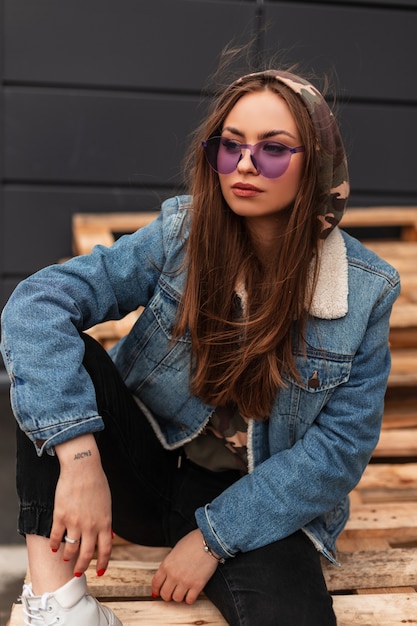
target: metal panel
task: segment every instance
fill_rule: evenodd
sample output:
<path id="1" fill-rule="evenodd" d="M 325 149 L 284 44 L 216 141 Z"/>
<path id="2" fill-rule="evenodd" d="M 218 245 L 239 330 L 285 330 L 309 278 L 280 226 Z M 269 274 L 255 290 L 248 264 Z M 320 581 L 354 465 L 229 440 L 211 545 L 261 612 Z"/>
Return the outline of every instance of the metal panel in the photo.
<path id="1" fill-rule="evenodd" d="M 345 97 L 378 100 L 417 100 L 417 82 L 413 78 L 416 73 L 417 45 L 417 13 L 416 9 L 402 10 L 362 7 L 356 3 L 351 6 L 335 6 L 310 3 L 286 2 L 267 2 L 265 6 L 268 28 L 266 34 L 266 47 L 290 62 L 297 62 L 310 71 L 314 70 L 319 77 L 325 73 L 334 78 L 337 92 Z"/>
<path id="2" fill-rule="evenodd" d="M 15 279 L 3 278 L 0 283 L 0 310 L 2 310 L 11 294 L 17 285 L 20 281 L 19 279 Z M 0 356 L 0 372 L 2 365 L 2 359 Z"/>
<path id="3" fill-rule="evenodd" d="M 341 108 L 339 117 L 349 157 L 352 189 L 358 193 L 366 192 L 376 194 L 384 192 L 388 194 L 398 192 L 400 196 L 407 193 L 416 196 L 417 192 L 417 160 L 414 148 L 417 143 L 417 108 L 410 106 L 371 105 L 351 104 Z"/>
<path id="4" fill-rule="evenodd" d="M 88 0 L 59 1 L 55 0 L 5 0 L 5 79 L 13 82 L 111 86 L 171 90 L 199 90 L 215 68 L 217 54 L 233 38 L 245 40 L 251 37 L 256 9 L 255 2 L 196 2 L 184 0 Z"/>
<path id="5" fill-rule="evenodd" d="M 101 184 L 142 184 L 155 186 L 178 183 L 180 167 L 186 138 L 202 114 L 198 97 L 166 95 L 127 94 L 63 90 L 8 88 L 6 92 L 5 137 L 5 176 L 8 181 L 30 181 Z"/>

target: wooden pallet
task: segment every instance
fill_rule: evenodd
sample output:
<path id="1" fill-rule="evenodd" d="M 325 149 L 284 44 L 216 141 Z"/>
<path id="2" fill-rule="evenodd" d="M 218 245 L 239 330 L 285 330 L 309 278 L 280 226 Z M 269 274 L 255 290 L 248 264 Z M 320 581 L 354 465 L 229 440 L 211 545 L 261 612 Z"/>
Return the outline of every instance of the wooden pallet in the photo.
<path id="1" fill-rule="evenodd" d="M 335 567 L 323 561 L 324 573 L 328 587 L 332 594 L 339 626 L 394 626 L 407 623 L 414 623 L 417 615 L 417 517 L 414 503 L 363 503 L 354 497 L 351 516 L 346 529 L 340 538 L 339 559 L 342 567 Z M 202 595 L 194 605 L 168 603 L 150 598 L 151 580 L 162 554 L 151 553 L 152 549 L 128 545 L 114 547 L 113 558 L 104 578 L 97 578 L 93 563 L 87 574 L 89 586 L 92 593 L 115 611 L 125 626 L 148 626 L 205 624 L 213 626 L 226 626 L 225 622 L 215 607 Z M 19 626 L 22 622 L 22 610 L 20 605 L 14 605 L 9 626 Z"/>
<path id="2" fill-rule="evenodd" d="M 323 560 L 323 569 L 327 585 L 332 595 L 339 626 L 395 626 L 417 622 L 417 462 L 411 463 L 370 464 L 358 486 L 351 495 L 351 514 L 347 525 L 338 542 L 338 560 L 342 566 L 336 567 Z M 94 561 L 86 574 L 90 591 L 105 604 L 114 610 L 125 626 L 182 626 L 204 624 L 215 626 L 227 626 L 218 611 L 203 594 L 194 605 L 168 603 L 151 598 L 151 581 L 160 561 L 168 551 L 164 548 L 148 548 L 120 542 L 113 547 L 112 559 L 104 577 L 97 578 Z M 9 626 L 19 626 L 22 622 L 22 606 L 17 604 L 13 606 Z"/>

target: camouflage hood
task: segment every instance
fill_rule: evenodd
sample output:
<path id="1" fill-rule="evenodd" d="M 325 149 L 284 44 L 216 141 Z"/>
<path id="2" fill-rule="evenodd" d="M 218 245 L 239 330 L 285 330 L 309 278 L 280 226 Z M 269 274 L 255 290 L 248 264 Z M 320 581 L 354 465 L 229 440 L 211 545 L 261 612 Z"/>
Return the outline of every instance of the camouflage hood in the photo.
<path id="1" fill-rule="evenodd" d="M 316 136 L 323 153 L 320 176 L 321 182 L 324 189 L 328 189 L 328 197 L 321 208 L 320 217 L 322 224 L 322 239 L 326 238 L 333 229 L 340 221 L 346 208 L 349 192 L 349 182 L 347 162 L 342 139 L 334 116 L 322 95 L 311 83 L 294 74 L 285 71 L 270 70 L 241 77 L 237 82 L 241 82 L 250 77 L 263 75 L 267 77 L 272 77 L 284 84 L 299 95 L 308 111 L 316 131 Z"/>

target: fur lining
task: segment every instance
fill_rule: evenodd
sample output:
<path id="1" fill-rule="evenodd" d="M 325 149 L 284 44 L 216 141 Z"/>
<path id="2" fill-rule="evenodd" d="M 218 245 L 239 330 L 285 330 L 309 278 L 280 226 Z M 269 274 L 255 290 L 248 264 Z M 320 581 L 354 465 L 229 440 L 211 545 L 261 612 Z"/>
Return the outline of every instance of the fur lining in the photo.
<path id="1" fill-rule="evenodd" d="M 323 242 L 320 254 L 320 265 L 318 278 L 310 309 L 310 314 L 321 319 L 335 319 L 343 317 L 348 313 L 348 266 L 346 246 L 339 228 L 335 228 Z"/>

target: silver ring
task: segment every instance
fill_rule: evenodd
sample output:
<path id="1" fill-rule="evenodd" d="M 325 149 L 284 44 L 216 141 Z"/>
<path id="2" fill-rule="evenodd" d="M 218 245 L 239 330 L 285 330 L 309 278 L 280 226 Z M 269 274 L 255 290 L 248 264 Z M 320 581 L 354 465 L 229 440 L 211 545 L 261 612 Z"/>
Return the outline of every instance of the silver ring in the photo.
<path id="1" fill-rule="evenodd" d="M 67 536 L 64 536 L 64 541 L 67 543 L 72 544 L 76 544 L 80 543 L 80 540 L 72 539 Z"/>

